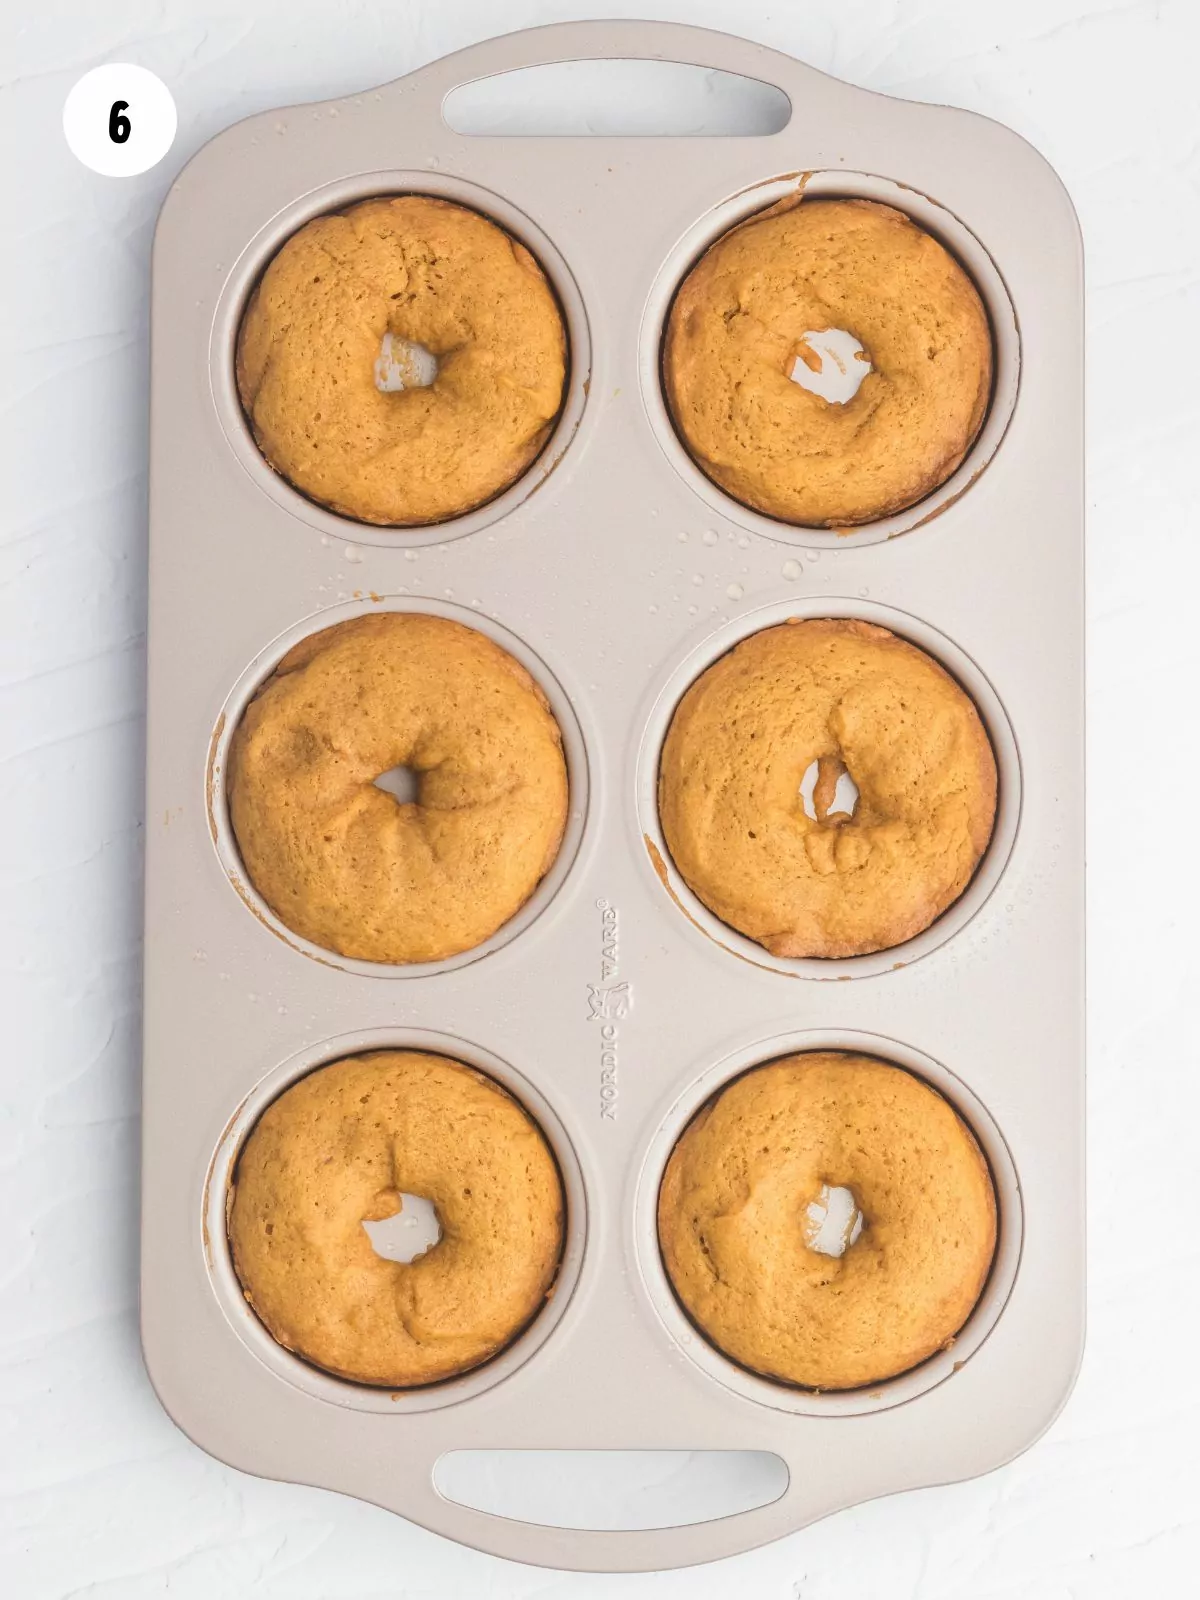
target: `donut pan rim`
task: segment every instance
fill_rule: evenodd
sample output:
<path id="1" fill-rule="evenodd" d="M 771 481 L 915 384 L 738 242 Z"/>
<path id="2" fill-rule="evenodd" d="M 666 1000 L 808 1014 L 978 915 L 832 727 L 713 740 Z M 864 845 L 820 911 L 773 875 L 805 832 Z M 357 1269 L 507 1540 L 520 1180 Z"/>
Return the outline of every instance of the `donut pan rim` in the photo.
<path id="1" fill-rule="evenodd" d="M 1083 1328 L 1082 609 L 1081 269 L 1078 231 L 1068 197 L 1044 160 L 1009 130 L 966 113 L 877 97 L 747 41 L 671 23 L 560 24 L 491 40 L 371 92 L 250 117 L 207 145 L 172 185 L 156 234 L 152 307 L 149 683 L 141 1325 L 149 1376 L 172 1418 L 204 1449 L 244 1470 L 357 1495 L 494 1555 L 577 1570 L 656 1570 L 733 1555 L 865 1498 L 987 1472 L 1031 1445 L 1064 1404 L 1079 1364 Z M 452 615 L 514 649 L 575 728 L 588 786 L 571 849 L 496 944 L 429 972 L 348 963 L 270 933 L 231 889 L 228 826 L 217 783 L 236 711 L 289 639 L 380 606 Z M 648 781 L 671 686 L 759 625 L 794 615 L 866 615 L 921 643 L 978 692 L 1000 758 L 1002 818 L 982 874 L 930 933 L 929 946 L 795 973 L 693 928 L 646 851 Z M 541 1120 L 587 1213 L 566 1293 L 502 1354 L 459 1380 L 392 1400 L 310 1369 L 272 1343 L 220 1273 L 226 1163 L 257 1094 L 349 1048 L 423 1040 L 494 1072 Z M 778 1056 L 781 1042 L 865 1049 L 955 1087 L 997 1174 L 1005 1254 L 943 1374 L 938 1359 L 866 1394 L 813 1395 L 746 1374 L 674 1322 L 646 1212 L 683 1106 L 730 1067 Z M 809 184 L 811 193 L 868 193 L 969 238 L 992 266 L 1013 320 L 990 459 L 968 456 L 967 491 L 909 508 L 904 538 L 877 524 L 849 534 L 772 524 L 728 499 L 687 457 L 665 416 L 657 369 L 662 313 L 686 264 L 733 221 Z M 457 521 L 419 530 L 369 528 L 315 507 L 265 467 L 232 395 L 232 330 L 267 248 L 316 212 L 398 186 L 460 199 L 512 229 L 539 257 L 562 301 L 573 351 L 567 407 L 544 454 L 504 496 Z M 440 1454 L 461 1448 L 774 1450 L 790 1474 L 778 1501 L 713 1523 L 626 1532 L 564 1530 L 497 1518 L 445 1500 L 432 1481 Z M 626 55 L 685 61 L 777 84 L 794 108 L 781 133 L 747 139 L 473 139 L 446 128 L 441 103 L 458 83 L 542 62 Z"/>

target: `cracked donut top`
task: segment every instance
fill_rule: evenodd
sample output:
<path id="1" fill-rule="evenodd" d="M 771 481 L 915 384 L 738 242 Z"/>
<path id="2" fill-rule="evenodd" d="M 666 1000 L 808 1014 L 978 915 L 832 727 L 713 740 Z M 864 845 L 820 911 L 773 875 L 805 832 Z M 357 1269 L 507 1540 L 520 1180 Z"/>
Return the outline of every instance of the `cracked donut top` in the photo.
<path id="1" fill-rule="evenodd" d="M 558 1168 L 541 1130 L 516 1101 L 491 1079 L 448 1057 L 393 1050 L 343 1059 L 303 1077 L 268 1106 L 242 1147 L 229 1199 L 229 1236 L 236 1270 L 250 1305 L 278 1343 L 326 1371 L 361 1383 L 400 1388 L 432 1383 L 472 1369 L 502 1350 L 530 1323 L 553 1289 L 564 1241 L 564 1200 Z M 440 1241 L 409 1264 L 378 1256 L 364 1225 L 399 1212 L 403 1193 L 432 1201 L 441 1229 Z"/>
<path id="2" fill-rule="evenodd" d="M 659 807 L 665 842 L 679 872 L 698 898 L 721 920 L 781 957 L 847 957 L 890 948 L 920 933 L 963 894 L 991 838 L 997 798 L 996 760 L 978 711 L 966 692 L 930 655 L 883 628 L 853 619 L 822 619 L 787 623 L 753 634 L 708 668 L 685 693 L 672 718 L 660 760 Z M 834 808 L 839 779 L 846 772 L 859 792 L 851 810 Z M 810 814 L 801 791 L 814 763 L 817 769 Z"/>
<path id="3" fill-rule="evenodd" d="M 268 265 L 243 314 L 236 355 L 238 393 L 260 449 L 271 466 L 309 498 L 362 522 L 400 526 L 432 523 L 460 515 L 500 494 L 526 470 L 547 440 L 563 399 L 568 347 L 561 312 L 542 269 L 526 248 L 490 220 L 465 207 L 418 194 L 370 199 L 339 213 L 316 217 L 288 239 Z M 418 349 L 432 362 L 433 380 L 381 389 L 376 366 L 395 343 L 396 349 Z"/>
<path id="4" fill-rule="evenodd" d="M 848 527 L 885 517 L 922 499 L 955 472 L 982 426 L 990 398 L 993 347 L 987 314 L 971 278 L 938 241 L 894 208 L 866 200 L 790 200 L 744 222 L 717 240 L 683 280 L 669 314 L 662 358 L 667 403 L 684 444 L 703 471 L 732 497 L 770 517 L 798 525 Z M 847 400 L 824 398 L 804 376 L 838 357 L 830 332 L 862 347 L 851 359 L 868 369 Z"/>
<path id="5" fill-rule="evenodd" d="M 997 1213 L 992 1175 L 973 1135 L 949 1103 L 925 1082 L 886 1061 L 852 1054 L 813 1051 L 770 1063 L 736 1079 L 696 1114 L 673 1149 L 660 1190 L 657 1226 L 665 1265 L 678 1299 L 709 1341 L 746 1368 L 781 1381 L 817 1389 L 849 1389 L 896 1377 L 950 1344 L 969 1317 L 987 1280 L 996 1243 Z M 843 1231 L 840 1250 L 820 1247 L 809 1220 L 833 1192 L 847 1192 L 858 1215 L 857 1226 Z"/>
<path id="6" fill-rule="evenodd" d="M 243 865 L 255 889 L 290 931 L 345 957 L 396 964 L 441 960 L 477 947 L 522 907 L 556 858 L 567 819 L 568 781 L 560 730 L 541 689 L 522 665 L 486 635 L 452 620 L 422 613 L 375 612 L 306 637 L 287 654 L 248 705 L 231 742 L 227 780 L 230 817 Z M 375 782 L 397 768 L 406 768 L 415 782 L 415 800 L 404 801 Z"/>

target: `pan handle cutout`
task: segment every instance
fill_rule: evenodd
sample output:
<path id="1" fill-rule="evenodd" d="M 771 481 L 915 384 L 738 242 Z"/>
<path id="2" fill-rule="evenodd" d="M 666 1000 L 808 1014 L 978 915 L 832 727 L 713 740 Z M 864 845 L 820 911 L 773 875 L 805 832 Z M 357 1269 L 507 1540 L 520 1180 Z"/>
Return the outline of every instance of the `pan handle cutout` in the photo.
<path id="1" fill-rule="evenodd" d="M 791 101 L 779 87 L 742 75 L 674 61 L 602 58 L 545 63 L 480 78 L 452 89 L 442 104 L 442 116 L 452 131 L 469 136 L 590 136 L 617 137 L 763 136 L 779 133 L 791 119 Z"/>
<path id="2" fill-rule="evenodd" d="M 640 1531 L 697 1525 L 746 1512 L 776 1502 L 788 1488 L 789 1472 L 783 1458 L 765 1450 L 541 1450 L 481 1449 L 449 1451 L 436 1461 L 433 1476 L 435 1489 L 446 1499 L 468 1508 L 516 1521 L 562 1529 L 611 1532 Z"/>

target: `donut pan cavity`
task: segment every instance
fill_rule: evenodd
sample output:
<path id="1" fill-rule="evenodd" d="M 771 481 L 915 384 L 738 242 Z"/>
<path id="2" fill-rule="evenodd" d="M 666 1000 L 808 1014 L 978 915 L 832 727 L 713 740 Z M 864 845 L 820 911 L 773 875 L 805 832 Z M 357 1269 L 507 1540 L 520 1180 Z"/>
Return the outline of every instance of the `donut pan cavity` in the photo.
<path id="1" fill-rule="evenodd" d="M 670 24 L 561 25 L 490 41 L 373 92 L 254 117 L 219 136 L 183 171 L 166 203 L 156 239 L 153 305 L 142 1316 L 146 1362 L 165 1407 L 198 1444 L 245 1470 L 357 1494 L 471 1545 L 524 1561 L 587 1569 L 655 1569 L 734 1554 L 868 1497 L 985 1472 L 1031 1444 L 1059 1410 L 1076 1372 L 1082 1336 L 1082 649 L 1081 264 L 1071 203 L 1043 159 L 1008 130 L 969 114 L 875 97 L 749 42 Z M 531 668 L 562 724 L 573 790 L 567 841 L 552 873 L 512 924 L 467 958 L 407 970 L 343 960 L 289 935 L 245 882 L 226 814 L 225 753 L 240 710 L 297 637 L 378 607 L 452 615 L 489 633 Z M 745 635 L 787 618 L 831 615 L 879 621 L 936 655 L 976 698 L 997 752 L 1001 799 L 992 846 L 962 900 L 909 945 L 849 962 L 777 961 L 705 913 L 669 863 L 653 804 L 658 751 L 674 704 L 695 675 Z M 989 1155 L 1000 1201 L 1000 1248 L 984 1296 L 954 1345 L 920 1368 L 870 1390 L 825 1395 L 778 1386 L 732 1365 L 691 1328 L 669 1290 L 656 1246 L 653 1200 L 671 1144 L 702 1100 L 747 1067 L 804 1047 L 866 1050 L 923 1075 L 959 1106 Z M 554 1146 L 569 1200 L 566 1253 L 550 1305 L 499 1358 L 456 1381 L 395 1395 L 321 1374 L 271 1341 L 239 1293 L 224 1234 L 226 1188 L 241 1141 L 268 1100 L 306 1071 L 357 1050 L 406 1045 L 443 1051 L 489 1072 L 525 1101 Z M 534 250 L 559 294 L 572 347 L 567 402 L 549 444 L 522 480 L 468 517 L 417 531 L 361 526 L 307 501 L 262 462 L 236 403 L 232 347 L 244 300 L 274 249 L 306 219 L 369 194 L 417 191 L 453 198 L 491 215 Z M 907 512 L 850 533 L 777 524 L 730 500 L 697 470 L 673 433 L 658 383 L 663 316 L 688 265 L 727 226 L 799 190 L 885 199 L 940 236 L 971 271 L 989 309 L 997 357 L 992 409 L 974 449 L 947 485 Z M 773 1450 L 788 1466 L 788 1487 L 774 1503 L 696 1526 L 627 1531 L 560 1530 L 488 1515 L 442 1498 L 432 1471 L 447 1450 L 490 1449 Z M 791 99 L 791 122 L 777 135 L 735 138 L 497 138 L 452 133 L 440 107 L 458 84 L 541 62 L 620 56 L 689 62 L 774 83 Z"/>
<path id="2" fill-rule="evenodd" d="M 387 978 L 421 978 L 462 967 L 491 953 L 522 933 L 554 898 L 575 861 L 584 829 L 588 800 L 588 767 L 586 745 L 571 699 L 548 666 L 513 633 L 479 611 L 422 595 L 376 596 L 335 603 L 306 618 L 279 636 L 251 662 L 232 690 L 218 718 L 210 744 L 206 783 L 210 830 L 220 863 L 232 888 L 255 916 L 284 942 L 313 958 L 359 974 Z M 258 893 L 243 866 L 230 821 L 225 783 L 229 746 L 245 708 L 288 651 L 309 634 L 365 614 L 390 610 L 441 616 L 483 632 L 524 665 L 545 693 L 560 729 L 570 784 L 570 805 L 562 842 L 552 867 L 520 910 L 489 939 L 461 954 L 435 962 L 392 965 L 349 958 L 317 946 L 288 928 Z"/>

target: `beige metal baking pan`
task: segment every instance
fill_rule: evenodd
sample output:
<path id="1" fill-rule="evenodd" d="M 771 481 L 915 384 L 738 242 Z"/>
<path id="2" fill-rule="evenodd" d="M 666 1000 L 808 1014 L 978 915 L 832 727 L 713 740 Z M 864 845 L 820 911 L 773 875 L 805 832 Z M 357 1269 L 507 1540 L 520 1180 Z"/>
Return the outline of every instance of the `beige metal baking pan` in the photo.
<path id="1" fill-rule="evenodd" d="M 247 1471 L 359 1495 L 469 1545 L 525 1561 L 585 1569 L 652 1569 L 711 1559 L 761 1544 L 854 1501 L 985 1472 L 1027 1447 L 1052 1420 L 1072 1384 L 1082 1338 L 1083 994 L 1081 260 L 1072 206 L 1047 163 L 1010 131 L 970 114 L 876 97 L 739 38 L 650 23 L 590 23 L 504 36 L 364 95 L 256 116 L 217 137 L 184 170 L 165 203 L 154 249 L 142 1311 L 145 1357 L 164 1406 L 199 1445 Z M 437 612 L 490 632 L 529 665 L 549 694 L 567 738 L 573 818 L 559 863 L 523 912 L 486 946 L 457 961 L 400 970 L 340 959 L 288 935 L 244 879 L 225 810 L 225 750 L 241 707 L 289 644 L 309 631 L 377 607 Z M 656 1248 L 653 1199 L 670 1144 L 704 1096 L 743 1067 L 810 1044 L 868 1049 L 925 1075 L 961 1107 L 987 1151 L 1001 1198 L 1000 1252 L 982 1301 L 955 1346 L 890 1384 L 838 1396 L 791 1389 L 741 1371 L 698 1336 L 671 1297 Z M 998 756 L 1002 800 L 993 845 L 962 901 L 909 946 L 843 963 L 775 960 L 710 917 L 673 872 L 654 810 L 657 753 L 672 707 L 693 676 L 745 634 L 784 617 L 830 615 L 876 619 L 935 653 L 977 698 Z M 239 1293 L 224 1238 L 225 1191 L 240 1140 L 271 1096 L 311 1066 L 385 1042 L 440 1049 L 488 1070 L 522 1096 L 553 1142 L 567 1183 L 570 1240 L 550 1307 L 500 1358 L 457 1381 L 404 1394 L 359 1387 L 318 1372 L 273 1343 Z M 993 319 L 998 377 L 986 429 L 955 478 L 917 508 L 847 535 L 777 524 L 732 502 L 697 471 L 673 434 L 658 383 L 662 319 L 682 272 L 729 223 L 801 188 L 887 199 L 940 236 L 973 273 Z M 362 527 L 314 506 L 268 469 L 250 438 L 233 389 L 232 340 L 248 291 L 276 246 L 305 219 L 369 194 L 399 190 L 449 196 L 486 212 L 527 243 L 552 277 L 570 328 L 569 399 L 545 455 L 507 494 L 461 520 L 415 531 Z M 432 1472 L 443 1452 L 465 1448 L 768 1450 L 787 1463 L 788 1487 L 774 1503 L 697 1526 L 618 1531 L 554 1529 L 483 1514 L 439 1495 Z M 504 138 L 459 136 L 442 119 L 443 100 L 458 84 L 534 63 L 618 56 L 698 63 L 778 85 L 793 107 L 783 132 L 746 138 Z"/>

